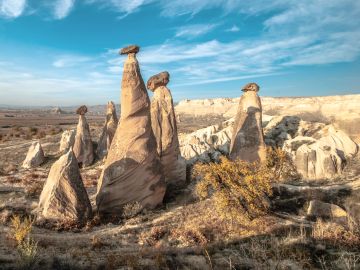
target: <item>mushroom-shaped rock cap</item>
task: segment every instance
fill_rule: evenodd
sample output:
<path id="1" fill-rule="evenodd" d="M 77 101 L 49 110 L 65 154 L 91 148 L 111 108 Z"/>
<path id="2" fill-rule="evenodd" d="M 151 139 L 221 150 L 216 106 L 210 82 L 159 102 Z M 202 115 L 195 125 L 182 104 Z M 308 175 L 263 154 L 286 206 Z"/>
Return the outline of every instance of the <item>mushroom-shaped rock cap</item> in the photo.
<path id="1" fill-rule="evenodd" d="M 88 110 L 86 106 L 84 105 L 83 105 L 79 107 L 76 111 L 77 114 L 81 115 L 85 115 L 86 114 Z"/>
<path id="2" fill-rule="evenodd" d="M 139 46 L 135 45 L 132 45 L 125 47 L 120 50 L 120 54 L 122 55 L 126 54 L 135 53 L 135 54 L 139 52 L 140 49 Z"/>
<path id="3" fill-rule="evenodd" d="M 147 88 L 152 91 L 154 91 L 157 87 L 161 86 L 165 86 L 168 84 L 170 75 L 168 75 L 170 74 L 166 71 L 159 73 L 149 78 L 149 79 L 147 82 Z"/>
<path id="4" fill-rule="evenodd" d="M 258 92 L 260 88 L 258 84 L 257 86 L 257 84 L 252 82 L 253 83 L 249 83 L 245 85 L 242 89 L 242 91 L 246 92 L 247 91 L 253 91 Z"/>

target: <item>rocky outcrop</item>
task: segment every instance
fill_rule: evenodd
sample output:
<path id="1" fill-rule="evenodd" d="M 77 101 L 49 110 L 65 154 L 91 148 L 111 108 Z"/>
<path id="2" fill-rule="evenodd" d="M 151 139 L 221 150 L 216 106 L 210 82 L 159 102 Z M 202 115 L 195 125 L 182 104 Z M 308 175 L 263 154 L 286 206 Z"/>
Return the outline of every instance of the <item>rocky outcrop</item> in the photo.
<path id="1" fill-rule="evenodd" d="M 66 152 L 71 148 L 73 147 L 75 140 L 75 134 L 76 134 L 75 130 L 65 130 L 62 134 L 61 140 L 60 141 L 59 152 Z"/>
<path id="2" fill-rule="evenodd" d="M 260 98 L 257 94 L 259 87 L 256 83 L 249 83 L 243 87 L 244 94 L 240 99 L 238 110 L 235 120 L 232 136 L 229 155 L 231 159 L 239 159 L 250 162 L 266 162 L 266 149 L 262 127 L 262 110 Z"/>
<path id="3" fill-rule="evenodd" d="M 97 150 L 97 154 L 99 158 L 101 158 L 105 157 L 109 149 L 115 133 L 118 123 L 118 119 L 116 113 L 115 105 L 111 100 L 107 105 L 106 120 L 98 143 Z"/>
<path id="4" fill-rule="evenodd" d="M 94 155 L 93 144 L 91 138 L 89 126 L 85 117 L 85 113 L 87 112 L 87 107 L 84 105 L 77 109 L 77 114 L 79 114 L 79 121 L 77 127 L 74 145 L 73 150 L 76 157 L 80 166 L 84 167 L 88 166 L 92 164 L 94 160 Z"/>
<path id="5" fill-rule="evenodd" d="M 163 175 L 161 171 L 161 165 L 157 150 L 157 144 L 151 127 L 150 102 L 140 71 L 138 62 L 135 54 L 139 50 L 137 46 L 121 49 L 121 54 L 128 53 L 124 66 L 122 81 L 121 103 L 121 118 L 110 149 L 108 153 L 102 173 L 98 183 L 98 189 L 96 197 L 96 202 L 98 210 L 101 214 L 121 214 L 125 204 L 137 202 L 143 207 L 153 208 L 162 203 L 166 188 Z"/>
<path id="6" fill-rule="evenodd" d="M 79 222 L 84 222 L 92 216 L 92 211 L 90 202 L 85 188 L 83 184 L 78 166 L 77 160 L 71 148 L 67 153 L 60 157 L 52 166 L 40 196 L 38 210 L 41 216 L 42 217 L 49 220 L 60 221 L 65 221 L 67 220 Z"/>
<path id="7" fill-rule="evenodd" d="M 358 105 L 360 102 L 360 94 L 356 95 L 343 95 L 333 96 L 311 97 L 261 97 L 263 112 L 269 115 L 286 115 L 299 116 L 304 120 L 312 122 L 329 121 L 335 123 L 337 129 L 341 129 L 351 136 L 358 136 L 360 133 L 360 125 L 352 125 L 356 121 L 360 121 L 360 108 Z M 216 99 L 188 100 L 180 101 L 175 108 L 176 114 L 188 114 L 201 116 L 210 115 L 220 115 L 226 118 L 235 117 L 239 101 L 239 98 L 218 98 Z"/>
<path id="8" fill-rule="evenodd" d="M 29 148 L 25 159 L 22 165 L 23 168 L 32 168 L 40 166 L 43 162 L 44 164 L 45 158 L 44 153 L 40 143 L 38 142 L 33 142 Z"/>
<path id="9" fill-rule="evenodd" d="M 157 144 L 157 149 L 161 162 L 166 183 L 176 184 L 186 181 L 186 164 L 180 153 L 176 120 L 172 97 L 170 91 L 166 86 L 169 81 L 169 72 L 162 72 L 150 78 L 147 83 L 147 88 L 155 93 L 151 102 L 151 121 L 153 130 Z"/>

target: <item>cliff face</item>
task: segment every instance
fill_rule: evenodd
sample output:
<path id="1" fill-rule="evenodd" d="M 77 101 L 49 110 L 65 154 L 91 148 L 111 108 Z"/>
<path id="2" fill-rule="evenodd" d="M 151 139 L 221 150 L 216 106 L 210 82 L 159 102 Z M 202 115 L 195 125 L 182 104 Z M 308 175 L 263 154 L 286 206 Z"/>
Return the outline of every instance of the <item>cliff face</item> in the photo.
<path id="1" fill-rule="evenodd" d="M 316 121 L 331 122 L 343 129 L 353 137 L 360 136 L 360 94 L 356 95 L 346 95 L 315 97 L 286 97 L 282 98 L 268 97 L 261 97 L 262 105 L 264 114 L 273 115 L 297 115 L 308 121 Z M 227 118 L 235 117 L 239 98 L 218 98 L 216 99 L 192 100 L 184 100 L 179 102 L 175 109 L 177 114 L 210 115 L 221 115 Z"/>

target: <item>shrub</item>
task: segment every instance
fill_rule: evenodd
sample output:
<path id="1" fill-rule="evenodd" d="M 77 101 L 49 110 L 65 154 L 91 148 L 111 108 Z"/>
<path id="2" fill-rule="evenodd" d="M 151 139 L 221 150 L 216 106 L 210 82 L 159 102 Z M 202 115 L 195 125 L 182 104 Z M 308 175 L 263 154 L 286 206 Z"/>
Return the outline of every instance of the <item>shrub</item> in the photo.
<path id="1" fill-rule="evenodd" d="M 32 226 L 35 221 L 27 217 L 22 221 L 19 216 L 14 216 L 11 220 L 11 224 L 13 237 L 17 243 L 17 248 L 20 258 L 20 267 L 25 269 L 29 269 L 33 266 L 35 262 L 37 257 L 38 243 L 30 237 L 30 233 L 32 230 Z"/>
<path id="2" fill-rule="evenodd" d="M 142 209 L 142 208 L 141 204 L 138 202 L 133 202 L 135 203 L 130 203 L 126 204 L 123 208 L 123 214 L 122 214 L 124 218 L 130 218 L 134 217 L 140 213 Z"/>
<path id="3" fill-rule="evenodd" d="M 240 221 L 253 219 L 267 212 L 270 206 L 268 196 L 272 194 L 271 183 L 273 175 L 272 171 L 265 165 L 257 163 L 250 163 L 239 160 L 231 161 L 224 157 L 220 157 L 220 163 L 198 164 L 194 165 L 194 176 L 201 178 L 196 185 L 196 194 L 200 199 L 204 199 L 210 197 L 214 200 L 215 205 L 215 209 L 218 215 L 223 218 Z"/>
<path id="4" fill-rule="evenodd" d="M 280 148 L 267 147 L 267 167 L 272 169 L 274 176 L 273 174 L 274 179 L 281 180 L 285 179 L 288 180 L 293 179 L 291 180 L 299 179 L 300 177 L 291 159 L 287 153 Z"/>

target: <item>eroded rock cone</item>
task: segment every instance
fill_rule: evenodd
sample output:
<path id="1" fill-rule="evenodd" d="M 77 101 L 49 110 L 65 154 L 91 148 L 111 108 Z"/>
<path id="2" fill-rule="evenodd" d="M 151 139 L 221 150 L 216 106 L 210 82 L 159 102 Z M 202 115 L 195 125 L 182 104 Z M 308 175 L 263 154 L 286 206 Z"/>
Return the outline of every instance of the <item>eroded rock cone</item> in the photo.
<path id="1" fill-rule="evenodd" d="M 62 221 L 69 220 L 79 222 L 83 222 L 92 217 L 92 211 L 90 202 L 85 188 L 82 181 L 76 157 L 71 149 L 67 153 L 62 156 L 53 164 L 51 168 L 43 189 L 41 193 L 38 209 L 42 217 L 49 220 L 55 220 Z"/>
<path id="2" fill-rule="evenodd" d="M 169 81 L 169 72 L 162 72 L 151 77 L 147 83 L 147 88 L 154 92 L 154 95 L 151 104 L 151 119 L 152 127 L 157 143 L 157 149 L 163 168 L 163 172 L 167 183 L 175 184 L 183 182 L 186 180 L 186 164 L 184 158 L 181 157 L 179 145 L 176 120 L 172 97 L 170 91 L 166 86 Z"/>
<path id="3" fill-rule="evenodd" d="M 75 134 L 76 134 L 75 130 L 65 130 L 62 134 L 61 140 L 60 141 L 59 152 L 67 152 L 69 149 L 73 147 L 75 140 Z"/>
<path id="4" fill-rule="evenodd" d="M 34 168 L 40 166 L 45 160 L 45 158 L 43 150 L 40 143 L 38 142 L 33 142 L 31 146 L 30 146 L 25 159 L 22 165 L 23 168 Z"/>
<path id="5" fill-rule="evenodd" d="M 140 71 L 138 62 L 135 54 L 140 49 L 136 46 L 130 49 L 124 48 L 121 53 L 128 53 L 128 57 L 124 64 L 124 70 L 122 79 L 121 108 L 121 119 L 108 153 L 102 174 L 98 183 L 98 189 L 96 200 L 98 211 L 102 214 L 121 214 L 125 204 L 137 202 L 143 207 L 153 208 L 162 203 L 166 187 L 165 188 L 164 178 L 162 174 L 160 160 L 157 151 L 155 138 L 151 127 L 150 108 L 150 102 Z"/>
<path id="6" fill-rule="evenodd" d="M 86 120 L 85 115 L 87 111 L 87 106 L 82 106 L 77 109 L 77 113 L 79 114 L 79 121 L 77 127 L 74 145 L 73 150 L 76 157 L 80 166 L 84 167 L 88 166 L 92 164 L 94 159 L 94 155 L 93 144 L 91 138 L 89 126 Z"/>
<path id="7" fill-rule="evenodd" d="M 111 100 L 107 105 L 107 111 L 105 124 L 103 128 L 102 133 L 99 140 L 97 150 L 97 154 L 99 158 L 103 158 L 107 153 L 109 149 L 115 133 L 118 123 L 118 119 L 116 113 L 115 105 Z"/>
<path id="8" fill-rule="evenodd" d="M 239 159 L 250 162 L 254 162 L 258 161 L 262 162 L 266 161 L 266 149 L 262 127 L 262 109 L 260 97 L 257 94 L 259 87 L 256 83 L 249 83 L 243 87 L 244 93 L 240 99 L 239 105 L 234 125 L 230 148 L 230 159 Z"/>

